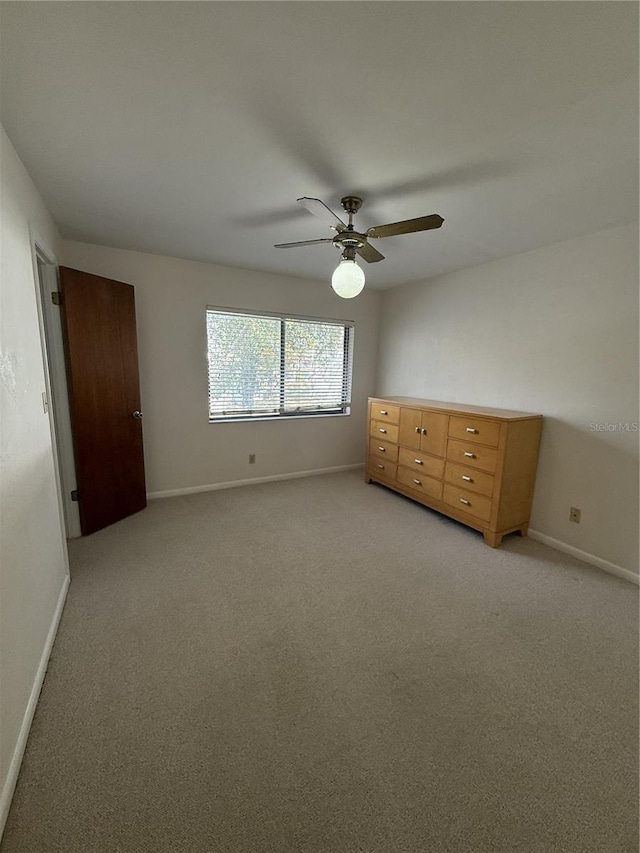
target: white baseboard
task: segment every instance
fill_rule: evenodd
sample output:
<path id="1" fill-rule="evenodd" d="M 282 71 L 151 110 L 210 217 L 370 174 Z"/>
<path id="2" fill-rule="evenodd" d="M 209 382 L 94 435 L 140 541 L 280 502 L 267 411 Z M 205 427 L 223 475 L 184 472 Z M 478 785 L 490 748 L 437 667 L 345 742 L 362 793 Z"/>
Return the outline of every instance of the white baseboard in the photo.
<path id="1" fill-rule="evenodd" d="M 529 537 L 548 545 L 560 551 L 575 557 L 580 560 L 638 585 L 640 580 L 638 575 L 615 564 L 556 539 L 534 530 L 529 529 L 528 533 Z"/>
<path id="2" fill-rule="evenodd" d="M 34 681 L 8 772 L 3 784 L 0 800 L 0 839 L 1 839 L 9 812 L 29 734 L 53 645 L 65 602 L 70 580 L 69 575 L 66 575 L 59 596 Z"/>
<path id="3" fill-rule="evenodd" d="M 364 463 L 356 463 L 347 465 L 282 474 L 211 484 L 148 493 L 146 498 L 151 499 L 165 498 L 231 488 L 268 482 L 300 478 L 333 473 L 360 468 L 364 468 Z"/>

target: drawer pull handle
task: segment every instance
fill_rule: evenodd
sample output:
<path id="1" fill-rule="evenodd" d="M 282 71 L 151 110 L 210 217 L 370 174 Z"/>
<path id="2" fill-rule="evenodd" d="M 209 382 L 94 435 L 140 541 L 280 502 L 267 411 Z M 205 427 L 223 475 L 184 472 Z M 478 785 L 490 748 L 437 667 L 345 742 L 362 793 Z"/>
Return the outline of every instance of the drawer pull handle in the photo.
<path id="1" fill-rule="evenodd" d="M 477 458 L 474 456 L 476 455 L 471 452 L 464 452 L 464 456 L 470 458 Z"/>
<path id="2" fill-rule="evenodd" d="M 380 414 L 384 416 L 386 416 L 388 415 L 388 411 L 384 410 L 380 410 Z"/>
<path id="3" fill-rule="evenodd" d="M 466 432 L 469 433 L 473 434 L 477 434 L 477 429 L 473 428 L 466 428 Z"/>
<path id="4" fill-rule="evenodd" d="M 384 470 L 384 464 L 380 463 L 377 464 L 378 469 Z"/>
<path id="5" fill-rule="evenodd" d="M 423 465 L 423 460 L 416 458 L 415 457 L 414 461 L 416 464 Z"/>
<path id="6" fill-rule="evenodd" d="M 413 483 L 419 485 L 421 485 L 421 481 L 417 479 L 413 479 Z"/>
<path id="7" fill-rule="evenodd" d="M 387 433 L 387 430 L 383 428 L 379 428 L 379 432 L 385 434 Z"/>
<path id="8" fill-rule="evenodd" d="M 470 505 L 470 503 L 468 500 L 460 498 L 460 502 L 465 505 Z"/>
<path id="9" fill-rule="evenodd" d="M 423 435 L 427 435 L 427 430 L 426 428 L 422 428 L 421 430 L 421 434 Z"/>
<path id="10" fill-rule="evenodd" d="M 378 449 L 381 452 L 386 452 L 386 448 L 381 446 L 379 446 Z"/>
<path id="11" fill-rule="evenodd" d="M 415 428 L 415 432 L 418 434 L 420 434 L 421 430 L 420 427 L 416 426 Z"/>
<path id="12" fill-rule="evenodd" d="M 461 477 L 464 481 L 469 482 L 473 482 L 472 478 L 469 476 L 465 475 L 461 475 Z"/>

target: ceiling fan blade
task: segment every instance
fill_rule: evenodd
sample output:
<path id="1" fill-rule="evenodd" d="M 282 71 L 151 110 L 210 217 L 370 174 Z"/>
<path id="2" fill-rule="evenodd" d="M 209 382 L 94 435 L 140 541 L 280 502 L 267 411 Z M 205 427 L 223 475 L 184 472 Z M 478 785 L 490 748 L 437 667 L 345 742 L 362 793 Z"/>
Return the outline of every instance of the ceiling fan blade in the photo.
<path id="1" fill-rule="evenodd" d="M 323 238 L 319 239 L 279 244 L 274 244 L 274 247 L 279 248 L 286 248 L 317 244 L 326 243 L 331 243 L 333 242 L 332 238 Z"/>
<path id="2" fill-rule="evenodd" d="M 321 200 L 313 198 L 303 197 L 296 200 L 307 209 L 307 210 L 326 224 L 340 232 L 347 228 L 346 224 L 325 205 Z"/>
<path id="3" fill-rule="evenodd" d="M 417 218 L 370 228 L 366 233 L 367 237 L 378 238 L 416 232 L 438 228 L 443 224 L 444 220 L 441 216 L 434 214 Z"/>
<path id="4" fill-rule="evenodd" d="M 356 248 L 356 253 L 360 255 L 364 260 L 370 263 L 378 262 L 384 259 L 385 256 L 381 254 L 378 250 L 366 242 L 362 247 Z"/>

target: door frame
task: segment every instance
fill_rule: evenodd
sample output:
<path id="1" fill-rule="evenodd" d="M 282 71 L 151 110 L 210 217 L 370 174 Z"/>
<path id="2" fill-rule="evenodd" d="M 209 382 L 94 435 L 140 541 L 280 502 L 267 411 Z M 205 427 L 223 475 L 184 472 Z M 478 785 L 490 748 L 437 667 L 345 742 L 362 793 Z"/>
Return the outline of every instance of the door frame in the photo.
<path id="1" fill-rule="evenodd" d="M 51 437 L 60 517 L 66 539 L 81 537 L 81 530 L 78 503 L 72 500 L 72 494 L 77 488 L 73 440 L 66 373 L 66 360 L 63 338 L 61 309 L 53 304 L 51 293 L 60 290 L 58 264 L 53 252 L 39 237 L 31 232 L 31 239 L 38 318 L 46 389 L 43 395 L 43 405 L 48 415 Z"/>

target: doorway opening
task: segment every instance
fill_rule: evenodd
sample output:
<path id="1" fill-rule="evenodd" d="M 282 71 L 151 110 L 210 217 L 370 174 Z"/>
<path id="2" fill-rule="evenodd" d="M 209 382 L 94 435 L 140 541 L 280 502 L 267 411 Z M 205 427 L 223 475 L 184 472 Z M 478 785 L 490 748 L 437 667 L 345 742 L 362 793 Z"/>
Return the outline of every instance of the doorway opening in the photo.
<path id="1" fill-rule="evenodd" d="M 40 326 L 45 374 L 46 390 L 43 396 L 43 406 L 48 413 L 54 456 L 56 479 L 66 535 L 68 539 L 81 537 L 81 530 L 78 504 L 73 498 L 77 485 L 65 358 L 61 311 L 53 296 L 59 293 L 58 269 L 54 260 L 36 242 L 35 257 L 37 268 L 37 289 Z"/>

